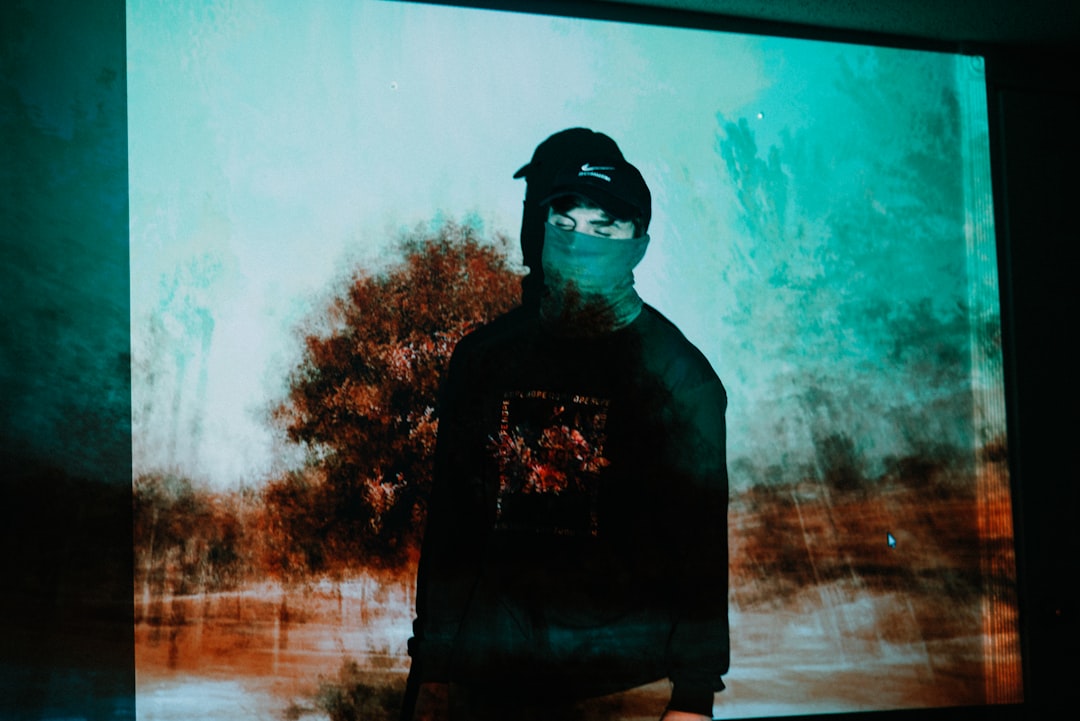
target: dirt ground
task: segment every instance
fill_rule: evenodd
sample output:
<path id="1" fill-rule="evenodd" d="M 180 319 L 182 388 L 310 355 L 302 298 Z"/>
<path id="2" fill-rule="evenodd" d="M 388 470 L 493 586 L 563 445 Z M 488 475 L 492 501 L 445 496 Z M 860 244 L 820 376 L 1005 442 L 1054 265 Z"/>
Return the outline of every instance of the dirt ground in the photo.
<path id="1" fill-rule="evenodd" d="M 1020 702 L 1022 686 L 1013 574 L 1011 528 L 998 518 L 1001 505 L 976 500 L 993 494 L 958 491 L 941 482 L 893 487 L 876 493 L 836 493 L 819 485 L 764 489 L 735 499 L 731 509 L 731 668 L 713 712 L 720 718 L 736 718 Z M 320 692 L 358 682 L 377 689 L 402 686 L 408 667 L 406 643 L 411 631 L 412 587 L 364 576 L 340 583 L 318 582 L 286 590 L 268 582 L 233 592 L 176 597 L 136 595 L 137 716 L 142 721 L 278 719 L 316 721 L 330 718 L 320 707 Z M 656 720 L 668 698 L 669 686 L 664 682 L 594 702 L 583 718 L 625 721 Z M 343 665 L 355 662 L 354 675 L 343 681 Z"/>
<path id="2" fill-rule="evenodd" d="M 409 635 L 408 616 L 397 606 L 401 593 L 387 592 L 380 604 L 362 600 L 363 592 L 346 585 L 340 601 L 324 590 L 287 600 L 288 618 L 281 622 L 280 593 L 267 589 L 162 602 L 170 622 L 156 626 L 145 622 L 137 626 L 137 713 L 141 721 L 179 721 L 183 719 L 328 719 L 314 701 L 321 684 L 334 681 L 344 661 L 354 659 L 373 684 L 401 683 L 408 669 L 403 647 Z M 983 703 L 986 698 L 985 639 L 979 636 L 904 642 L 889 640 L 879 627 L 915 614 L 901 595 L 865 593 L 844 602 L 839 591 L 831 588 L 834 604 L 822 606 L 831 589 L 819 589 L 789 607 L 732 613 L 732 668 L 725 680 L 729 688 L 717 696 L 715 714 L 723 719 Z M 664 682 L 594 704 L 596 717 L 632 721 L 658 718 L 670 690 Z"/>

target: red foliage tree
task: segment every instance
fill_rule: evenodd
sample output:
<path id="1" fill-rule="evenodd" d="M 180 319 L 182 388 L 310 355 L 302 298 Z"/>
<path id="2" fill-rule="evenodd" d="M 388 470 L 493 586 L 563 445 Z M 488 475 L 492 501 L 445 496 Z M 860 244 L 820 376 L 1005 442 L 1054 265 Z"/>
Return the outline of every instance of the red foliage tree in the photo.
<path id="1" fill-rule="evenodd" d="M 310 575 L 337 571 L 328 561 L 337 556 L 326 537 L 332 515 L 325 506 L 330 497 L 322 491 L 317 467 L 284 473 L 282 477 L 272 480 L 262 489 L 261 496 L 263 511 L 258 520 L 258 534 L 261 541 L 258 557 L 263 571 L 288 586 L 307 580 Z"/>
<path id="2" fill-rule="evenodd" d="M 508 241 L 503 235 L 485 242 L 473 226 L 448 222 L 432 232 L 419 230 L 402 240 L 403 260 L 378 274 L 356 273 L 345 294 L 329 308 L 332 333 L 307 335 L 303 360 L 291 376 L 289 396 L 276 412 L 291 441 L 307 445 L 322 480 L 312 491 L 319 498 L 303 506 L 284 504 L 291 512 L 316 514 L 320 517 L 288 525 L 317 540 L 323 550 L 317 564 L 329 570 L 340 565 L 397 566 L 416 549 L 431 481 L 431 464 L 438 424 L 436 396 L 452 350 L 465 333 L 511 308 L 519 298 L 520 282 L 507 261 Z M 294 548 L 308 546 L 310 539 L 291 539 Z"/>

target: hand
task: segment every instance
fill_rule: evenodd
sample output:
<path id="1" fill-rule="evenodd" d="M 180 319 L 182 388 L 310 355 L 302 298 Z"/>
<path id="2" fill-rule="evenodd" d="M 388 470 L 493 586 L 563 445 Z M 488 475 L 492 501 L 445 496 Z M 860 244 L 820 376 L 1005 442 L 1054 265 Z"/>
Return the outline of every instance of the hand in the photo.
<path id="1" fill-rule="evenodd" d="M 659 721 L 712 721 L 711 717 L 694 713 L 667 709 Z"/>
<path id="2" fill-rule="evenodd" d="M 413 721 L 449 721 L 449 685 L 445 683 L 426 682 L 420 684 L 413 714 Z"/>

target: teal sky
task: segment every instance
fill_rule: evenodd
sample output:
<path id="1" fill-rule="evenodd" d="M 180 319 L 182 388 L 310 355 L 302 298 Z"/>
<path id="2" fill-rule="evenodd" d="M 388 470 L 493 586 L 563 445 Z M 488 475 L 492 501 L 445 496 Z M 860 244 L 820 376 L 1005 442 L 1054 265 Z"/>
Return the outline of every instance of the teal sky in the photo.
<path id="1" fill-rule="evenodd" d="M 923 53 L 390 2 L 131 2 L 127 4 L 134 440 L 135 472 L 170 468 L 223 486 L 260 481 L 291 458 L 265 417 L 299 358 L 297 327 L 356 266 L 378 267 L 401 232 L 437 217 L 476 218 L 486 230 L 516 238 L 525 183 L 511 177 L 542 139 L 564 127 L 587 126 L 608 133 L 641 169 L 654 194 L 653 243 L 637 274 L 640 294 L 672 318 L 708 356 L 729 388 L 732 456 L 811 458 L 814 412 L 795 397 L 811 377 L 821 379 L 846 428 L 877 456 L 901 451 L 877 408 L 850 410 L 850 373 L 891 367 L 874 387 L 893 397 L 912 371 L 893 341 L 906 309 L 926 300 L 931 316 L 944 323 L 957 301 L 977 296 L 968 248 L 993 248 L 988 202 L 984 99 L 976 60 Z M 770 213 L 739 194 L 753 174 L 735 177 L 719 148 L 737 144 L 724 125 L 744 118 L 763 163 L 777 147 L 783 171 L 756 192 L 775 199 L 780 182 L 786 200 L 770 237 L 751 217 Z M 953 164 L 934 164 L 931 141 L 956 125 L 962 151 Z M 873 84 L 887 75 L 899 86 L 888 98 Z M 848 77 L 866 78 L 870 90 L 852 90 Z M 960 392 L 943 381 L 931 390 L 943 396 Z M 980 300 L 973 312 L 994 315 L 997 307 Z M 910 128 L 923 129 L 917 143 L 905 145 Z"/>

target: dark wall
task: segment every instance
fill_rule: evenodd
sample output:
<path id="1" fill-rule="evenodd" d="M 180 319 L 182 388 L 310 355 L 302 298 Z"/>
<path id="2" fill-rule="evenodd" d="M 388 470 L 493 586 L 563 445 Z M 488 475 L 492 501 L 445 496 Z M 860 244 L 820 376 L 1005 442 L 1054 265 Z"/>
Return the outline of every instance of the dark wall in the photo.
<path id="1" fill-rule="evenodd" d="M 47 5 L 28 1 L 3 4 L 0 19 L 0 303 L 4 317 L 0 327 L 0 525 L 4 543 L 0 579 L 0 718 L 134 718 L 131 614 L 130 441 L 124 8 L 122 0 L 55 0 Z M 1069 458 L 1077 428 L 1071 337 L 1076 324 L 1076 245 L 1078 85 L 1072 74 L 1076 53 L 1039 47 L 988 46 L 1006 349 L 1010 437 L 1017 504 L 1028 703 L 1010 718 L 1060 707 L 1071 679 L 1076 642 L 1076 603 L 1066 589 L 1077 568 L 1075 465 Z"/>
<path id="2" fill-rule="evenodd" d="M 0 310 L 0 535 L 0 718 L 58 718 L 119 719 L 134 717 L 131 508 L 125 11 L 123 0 L 24 2 L 0 3 Z"/>
<path id="3" fill-rule="evenodd" d="M 1055 48 L 1012 47 L 995 49 L 988 62 L 992 123 L 995 140 L 996 209 L 1001 263 L 1011 459 L 1018 530 L 1027 700 L 1049 719 L 1071 700 L 1077 639 L 1076 600 L 1072 580 L 1078 568 L 1077 503 L 1077 474 L 1074 456 L 1078 431 L 1075 352 L 1072 336 L 1077 324 L 1077 201 L 1079 196 L 1077 122 L 1080 117 L 1080 88 L 1075 71 L 1079 53 Z"/>

